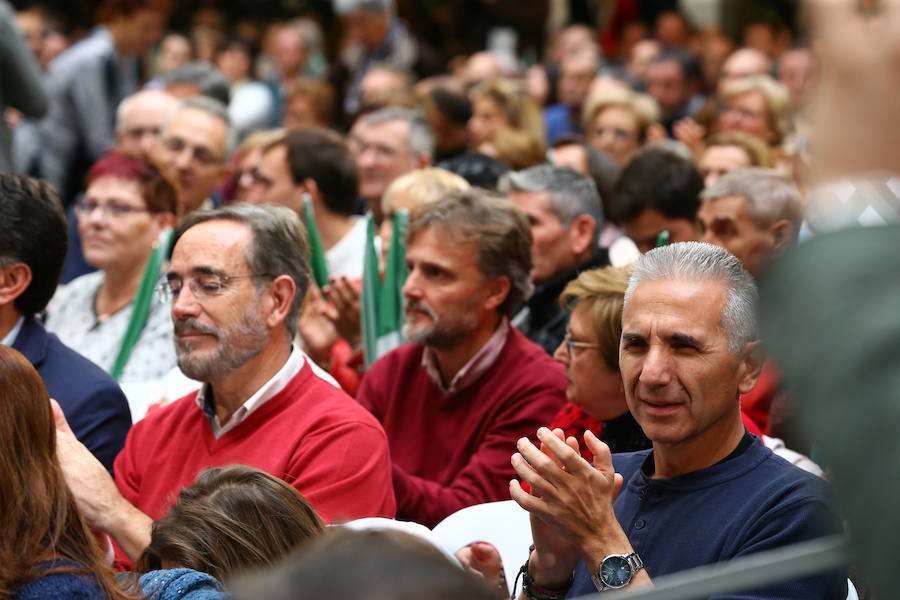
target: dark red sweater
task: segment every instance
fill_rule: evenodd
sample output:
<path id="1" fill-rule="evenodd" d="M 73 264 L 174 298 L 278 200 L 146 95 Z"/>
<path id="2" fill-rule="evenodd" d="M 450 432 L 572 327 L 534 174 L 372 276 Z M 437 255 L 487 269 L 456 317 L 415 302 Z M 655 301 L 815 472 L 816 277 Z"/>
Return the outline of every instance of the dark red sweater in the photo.
<path id="1" fill-rule="evenodd" d="M 326 522 L 373 516 L 392 517 L 395 511 L 388 450 L 383 430 L 371 416 L 343 392 L 314 375 L 308 363 L 283 390 L 267 401 L 233 429 L 216 440 L 207 419 L 195 402 L 195 392 L 162 409 L 152 412 L 132 428 L 114 465 L 116 482 L 123 495 L 138 508 L 154 519 L 164 516 L 182 488 L 191 485 L 202 468 L 236 463 L 253 466 L 285 480 L 302 493 Z"/>
<path id="2" fill-rule="evenodd" d="M 421 366 L 423 346 L 404 345 L 388 354 L 374 364 L 363 379 L 357 398 L 384 426 L 390 444 L 398 519 L 412 520 L 431 527 L 455 511 L 474 504 L 509 499 L 508 482 L 516 476 L 510 462 L 517 438 L 528 437 L 534 439 L 537 428 L 548 425 L 565 400 L 566 381 L 561 366 L 553 361 L 539 346 L 528 340 L 516 328 L 511 328 L 506 344 L 495 362 L 480 378 L 458 393 L 444 397 Z"/>

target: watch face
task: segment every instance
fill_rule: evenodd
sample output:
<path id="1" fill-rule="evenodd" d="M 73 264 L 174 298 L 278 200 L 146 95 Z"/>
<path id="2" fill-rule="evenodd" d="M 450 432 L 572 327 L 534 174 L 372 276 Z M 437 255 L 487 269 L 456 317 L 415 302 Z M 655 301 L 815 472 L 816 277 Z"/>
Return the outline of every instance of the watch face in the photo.
<path id="1" fill-rule="evenodd" d="M 630 580 L 633 574 L 632 569 L 625 557 L 613 555 L 605 558 L 601 564 L 599 571 L 599 576 L 603 584 L 611 588 L 620 588 L 627 584 Z"/>

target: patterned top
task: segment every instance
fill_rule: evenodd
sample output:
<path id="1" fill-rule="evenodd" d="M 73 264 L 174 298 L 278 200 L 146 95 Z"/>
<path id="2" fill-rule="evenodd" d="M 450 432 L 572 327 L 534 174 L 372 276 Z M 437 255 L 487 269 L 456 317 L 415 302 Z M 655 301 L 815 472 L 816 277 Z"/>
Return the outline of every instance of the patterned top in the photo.
<path id="1" fill-rule="evenodd" d="M 57 335 L 62 342 L 109 372 L 119 351 L 122 338 L 127 328 L 131 316 L 133 305 L 129 304 L 101 322 L 95 311 L 95 298 L 104 278 L 104 273 L 100 271 L 84 275 L 59 288 L 49 306 L 46 328 Z M 147 382 L 160 379 L 176 365 L 173 328 L 168 306 L 155 301 L 151 307 L 146 326 L 134 349 L 121 377 L 121 383 Z"/>

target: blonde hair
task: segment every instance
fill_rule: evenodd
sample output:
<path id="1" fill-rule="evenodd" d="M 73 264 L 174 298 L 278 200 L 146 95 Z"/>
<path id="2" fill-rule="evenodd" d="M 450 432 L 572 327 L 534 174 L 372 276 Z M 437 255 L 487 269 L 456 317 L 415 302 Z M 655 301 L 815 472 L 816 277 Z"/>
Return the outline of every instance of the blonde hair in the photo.
<path id="1" fill-rule="evenodd" d="M 660 110 L 656 101 L 650 95 L 635 93 L 625 88 L 608 88 L 590 96 L 585 103 L 582 115 L 582 122 L 586 131 L 590 128 L 592 123 L 601 112 L 609 108 L 618 107 L 627 109 L 633 113 L 638 125 L 638 137 L 641 143 L 645 140 L 648 127 L 660 119 Z"/>
<path id="2" fill-rule="evenodd" d="M 287 130 L 283 128 L 275 128 L 256 131 L 248 135 L 241 143 L 233 153 L 232 160 L 232 164 L 238 164 L 252 152 L 258 149 L 265 149 L 282 142 L 286 139 Z"/>
<path id="3" fill-rule="evenodd" d="M 765 100 L 767 112 L 767 119 L 775 134 L 773 145 L 781 143 L 790 130 L 790 96 L 788 90 L 769 75 L 754 75 L 735 80 L 726 85 L 722 93 L 723 100 L 729 100 L 737 96 L 756 91 L 761 93 Z"/>
<path id="4" fill-rule="evenodd" d="M 574 307 L 575 303 L 586 305 L 599 350 L 607 367 L 617 372 L 619 371 L 619 345 L 622 332 L 622 317 L 625 293 L 634 267 L 629 265 L 622 267 L 607 267 L 594 269 L 582 272 L 576 279 L 569 282 L 560 296 L 560 302 L 563 306 Z"/>
<path id="5" fill-rule="evenodd" d="M 466 190 L 471 187 L 467 181 L 458 175 L 441 168 L 430 167 L 416 170 L 398 177 L 387 187 L 382 197 L 382 206 L 383 214 L 388 215 L 390 211 L 390 205 L 391 199 L 400 196 L 404 196 L 415 206 L 423 205 L 438 198 L 448 192 Z"/>
<path id="6" fill-rule="evenodd" d="M 706 150 L 713 147 L 731 146 L 741 148 L 747 155 L 750 160 L 750 166 L 768 168 L 772 168 L 774 165 L 772 154 L 767 144 L 760 138 L 754 135 L 738 131 L 734 131 L 715 134 L 708 139 L 706 145 Z"/>
<path id="7" fill-rule="evenodd" d="M 524 131 L 507 128 L 501 128 L 495 132 L 483 143 L 492 146 L 496 154 L 495 157 L 505 162 L 512 170 L 517 171 L 546 162 L 546 149 L 542 143 Z"/>
<path id="8" fill-rule="evenodd" d="M 471 98 L 473 102 L 478 98 L 485 97 L 493 100 L 500 110 L 506 117 L 513 128 L 520 130 L 542 143 L 545 139 L 545 126 L 539 105 L 526 91 L 522 85 L 515 81 L 507 79 L 495 79 L 485 81 L 477 85 L 471 92 Z"/>

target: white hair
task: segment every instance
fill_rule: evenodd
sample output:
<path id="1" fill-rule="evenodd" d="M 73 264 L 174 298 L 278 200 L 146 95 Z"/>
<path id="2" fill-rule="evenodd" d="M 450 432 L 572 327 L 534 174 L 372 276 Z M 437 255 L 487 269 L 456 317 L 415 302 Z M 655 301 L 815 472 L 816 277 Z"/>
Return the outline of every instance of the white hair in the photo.
<path id="1" fill-rule="evenodd" d="M 718 246 L 701 242 L 680 242 L 654 249 L 641 256 L 636 263 L 625 293 L 624 304 L 626 308 L 637 286 L 644 281 L 669 279 L 690 281 L 711 280 L 720 282 L 726 289 L 726 297 L 721 316 L 721 325 L 727 337 L 730 353 L 737 355 L 747 343 L 759 340 L 756 308 L 758 301 L 758 292 L 755 282 L 736 257 Z"/>

